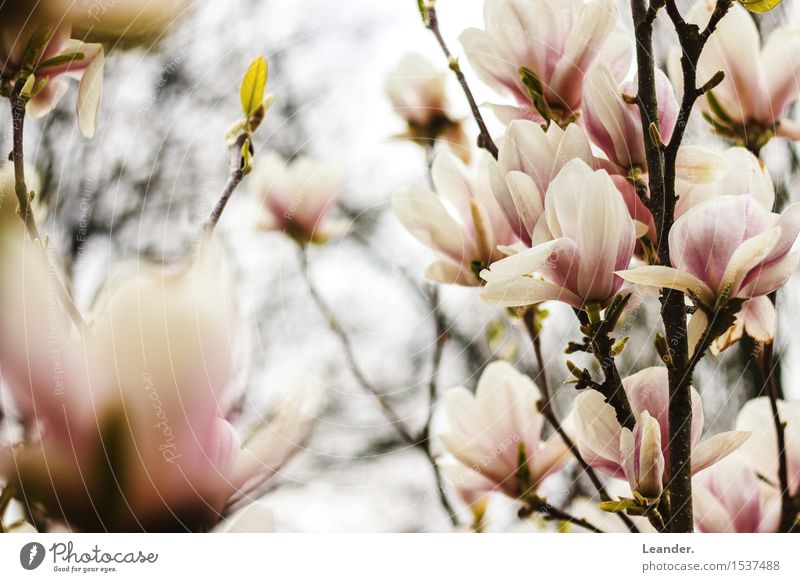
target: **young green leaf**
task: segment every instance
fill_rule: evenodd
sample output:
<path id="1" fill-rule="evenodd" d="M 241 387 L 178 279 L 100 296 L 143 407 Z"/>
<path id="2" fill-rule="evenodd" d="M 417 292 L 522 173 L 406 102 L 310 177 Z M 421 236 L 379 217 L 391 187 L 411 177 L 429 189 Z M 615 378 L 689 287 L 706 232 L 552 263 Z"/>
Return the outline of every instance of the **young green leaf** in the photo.
<path id="1" fill-rule="evenodd" d="M 255 113 L 262 105 L 268 77 L 268 63 L 263 57 L 259 57 L 253 61 L 244 77 L 241 87 L 240 94 L 242 108 L 245 116 L 249 117 Z"/>
<path id="2" fill-rule="evenodd" d="M 771 10 L 780 4 L 784 0 L 738 0 L 748 11 L 758 13 L 763 13 Z"/>

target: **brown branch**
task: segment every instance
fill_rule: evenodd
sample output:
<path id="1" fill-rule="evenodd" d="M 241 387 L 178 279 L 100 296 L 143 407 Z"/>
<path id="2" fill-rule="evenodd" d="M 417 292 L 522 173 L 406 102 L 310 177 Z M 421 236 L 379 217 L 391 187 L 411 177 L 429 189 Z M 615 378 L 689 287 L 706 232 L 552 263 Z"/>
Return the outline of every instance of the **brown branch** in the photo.
<path id="1" fill-rule="evenodd" d="M 245 132 L 240 135 L 230 149 L 230 173 L 220 198 L 203 226 L 203 231 L 207 233 L 213 232 L 221 217 L 232 195 L 241 184 L 246 174 L 242 154 L 242 149 L 246 143 L 250 141 L 250 135 Z"/>
<path id="2" fill-rule="evenodd" d="M 579 526 L 593 533 L 607 533 L 602 530 L 585 519 L 576 517 L 565 510 L 556 508 L 540 498 L 535 496 L 528 498 L 523 498 L 525 506 L 521 508 L 517 515 L 521 518 L 525 518 L 535 513 L 541 514 L 546 521 L 555 520 L 566 522 Z"/>
<path id="3" fill-rule="evenodd" d="M 676 30 L 683 55 L 681 59 L 684 93 L 682 97 L 675 129 L 669 143 L 664 146 L 645 136 L 645 142 L 652 212 L 657 230 L 658 260 L 663 265 L 671 265 L 668 235 L 674 221 L 674 212 L 677 199 L 675 188 L 675 173 L 677 157 L 694 104 L 708 85 L 698 87 L 696 76 L 697 63 L 707 40 L 730 7 L 732 0 L 717 0 L 715 9 L 706 28 L 702 30 L 684 20 L 674 0 L 665 0 L 666 10 Z M 670 426 L 670 473 L 667 485 L 671 507 L 664 521 L 671 532 L 689 532 L 693 530 L 693 516 L 691 492 L 691 380 L 693 365 L 689 363 L 685 300 L 684 294 L 673 290 L 661 290 L 662 318 L 669 347 L 668 368 L 670 388 L 669 422 Z M 638 85 L 637 99 L 643 128 L 658 123 L 658 106 L 655 87 L 655 65 L 653 57 L 653 18 L 649 14 L 656 3 L 645 9 L 644 0 L 631 0 L 636 38 Z"/>
<path id="4" fill-rule="evenodd" d="M 437 11 L 434 6 L 427 6 L 426 11 L 425 26 L 434 34 L 449 64 L 449 68 L 453 71 L 457 78 L 468 101 L 473 117 L 479 128 L 480 132 L 478 142 L 478 146 L 486 150 L 496 159 L 498 158 L 498 149 L 490 134 L 476 101 L 458 61 L 452 54 L 448 47 L 440 30 Z"/>
<path id="5" fill-rule="evenodd" d="M 75 326 L 84 334 L 88 329 L 80 311 L 75 304 L 54 266 L 51 265 L 39 233 L 33 210 L 30 203 L 30 192 L 26 182 L 24 155 L 24 129 L 27 100 L 22 94 L 26 80 L 19 80 L 15 85 L 9 98 L 11 106 L 13 141 L 13 148 L 11 156 L 14 165 L 15 179 L 15 191 L 19 207 L 19 215 L 23 221 L 29 237 L 34 243 L 41 245 L 41 249 L 47 263 L 47 267 L 57 296 Z"/>

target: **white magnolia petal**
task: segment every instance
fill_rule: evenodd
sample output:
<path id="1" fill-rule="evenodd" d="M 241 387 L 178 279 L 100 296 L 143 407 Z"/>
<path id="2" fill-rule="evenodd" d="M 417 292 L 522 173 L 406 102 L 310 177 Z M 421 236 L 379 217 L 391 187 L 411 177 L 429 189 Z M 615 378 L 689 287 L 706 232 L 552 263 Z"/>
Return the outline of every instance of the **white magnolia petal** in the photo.
<path id="1" fill-rule="evenodd" d="M 674 289 L 693 294 L 700 298 L 706 304 L 713 305 L 715 299 L 714 295 L 707 285 L 692 274 L 669 267 L 657 266 L 646 266 L 624 271 L 618 271 L 617 274 L 625 280 L 635 284 L 644 286 Z"/>
<path id="2" fill-rule="evenodd" d="M 692 451 L 692 473 L 694 474 L 699 472 L 727 456 L 735 451 L 751 436 L 751 432 L 739 431 L 730 431 L 718 434 L 706 440 L 699 443 Z"/>

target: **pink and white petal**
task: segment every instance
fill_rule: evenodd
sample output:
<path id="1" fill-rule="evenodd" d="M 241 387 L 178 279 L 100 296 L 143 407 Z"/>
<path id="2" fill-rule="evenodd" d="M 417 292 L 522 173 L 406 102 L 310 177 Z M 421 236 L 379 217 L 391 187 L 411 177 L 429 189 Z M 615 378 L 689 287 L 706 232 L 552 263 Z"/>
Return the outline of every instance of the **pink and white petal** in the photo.
<path id="1" fill-rule="evenodd" d="M 437 194 L 452 204 L 463 223 L 470 219 L 470 201 L 474 196 L 472 180 L 465 165 L 458 157 L 448 150 L 442 150 L 434 159 L 431 169 L 431 175 Z"/>
<path id="2" fill-rule="evenodd" d="M 611 297 L 621 287 L 621 281 L 615 272 L 628 266 L 634 250 L 636 238 L 634 225 L 621 195 L 606 172 L 598 169 L 584 184 L 584 192 L 578 208 L 578 220 L 579 228 L 577 241 L 580 252 L 580 259 L 577 290 L 579 295 L 588 300 L 595 300 L 603 302 Z"/>
<path id="3" fill-rule="evenodd" d="M 741 287 L 749 273 L 771 253 L 779 241 L 781 234 L 781 228 L 775 227 L 761 234 L 744 241 L 732 255 L 723 275 L 720 290 L 729 292 L 731 297 L 738 297 Z"/>
<path id="4" fill-rule="evenodd" d="M 531 274 L 537 272 L 556 253 L 563 250 L 574 248 L 574 243 L 568 239 L 557 239 L 525 250 L 494 263 L 488 269 L 481 272 L 481 278 L 488 282 L 499 281 Z"/>
<path id="5" fill-rule="evenodd" d="M 450 214 L 437 196 L 428 189 L 413 185 L 397 191 L 393 197 L 393 206 L 397 218 L 410 233 L 422 243 L 441 252 L 460 265 L 475 255 L 475 244 L 460 225 Z"/>
<path id="6" fill-rule="evenodd" d="M 692 451 L 692 473 L 695 474 L 719 461 L 732 453 L 741 447 L 743 443 L 750 438 L 752 432 L 738 431 L 728 431 L 716 435 L 699 443 Z"/>
<path id="7" fill-rule="evenodd" d="M 499 151 L 499 162 L 503 172 L 520 171 L 526 173 L 536 182 L 537 188 L 544 192 L 551 178 L 550 173 L 555 161 L 551 144 L 546 133 L 538 123 L 520 120 L 511 122 L 508 128 L 505 139 Z"/>
<path id="8" fill-rule="evenodd" d="M 662 484 L 665 474 L 665 459 L 662 447 L 661 429 L 658 422 L 650 416 L 645 410 L 637 422 L 635 440 L 640 442 L 638 449 L 638 467 L 637 476 L 638 492 L 651 500 L 660 497 L 663 488 Z"/>
<path id="9" fill-rule="evenodd" d="M 791 119 L 785 118 L 779 120 L 776 129 L 776 135 L 785 138 L 796 141 L 800 140 L 800 124 Z"/>
<path id="10" fill-rule="evenodd" d="M 545 281 L 527 277 L 518 277 L 510 279 L 506 279 L 488 282 L 480 296 L 485 302 L 495 305 L 506 307 L 518 307 L 531 305 L 551 300 L 560 301 L 579 309 L 583 308 L 583 300 L 572 292 L 564 288 Z"/>
<path id="11" fill-rule="evenodd" d="M 791 104 L 800 96 L 800 86 L 797 81 L 800 76 L 800 29 L 788 26 L 783 26 L 774 30 L 767 39 L 762 50 L 761 58 L 766 92 L 769 98 L 767 104 L 768 110 L 764 111 L 761 121 L 766 122 L 773 122 L 782 118 Z"/>
<path id="12" fill-rule="evenodd" d="M 516 171 L 511 171 L 507 177 L 507 185 L 517 213 L 522 222 L 527 233 L 532 233 L 537 223 L 544 212 L 544 208 L 543 197 L 532 178 L 527 174 Z"/>
<path id="13" fill-rule="evenodd" d="M 486 163 L 486 168 L 492 193 L 495 199 L 502 210 L 509 224 L 511 229 L 520 240 L 528 246 L 531 244 L 531 235 L 520 215 L 508 185 L 507 176 L 497 161 L 489 157 Z"/>
<path id="14" fill-rule="evenodd" d="M 462 264 L 457 264 L 448 259 L 443 259 L 430 264 L 425 271 L 425 276 L 430 280 L 443 284 L 450 284 L 464 286 L 479 286 L 480 282 L 476 279 L 475 275 L 470 268 Z"/>
<path id="15" fill-rule="evenodd" d="M 578 221 L 578 209 L 585 185 L 594 172 L 592 168 L 580 159 L 575 159 L 568 162 L 559 172 L 549 186 L 545 198 L 545 212 L 547 225 L 554 238 L 567 237 L 577 241 L 580 231 Z"/>
<path id="16" fill-rule="evenodd" d="M 769 344 L 774 340 L 776 329 L 776 314 L 775 309 L 769 297 L 765 296 L 760 296 L 746 301 L 737 317 L 742 320 L 744 328 L 748 335 L 757 341 Z"/>
<path id="17" fill-rule="evenodd" d="M 633 413 L 637 418 L 645 411 L 661 425 L 664 433 L 668 439 L 668 423 L 669 385 L 667 368 L 662 366 L 653 366 L 640 371 L 623 379 L 623 386 L 628 397 Z"/>
<path id="18" fill-rule="evenodd" d="M 708 328 L 708 318 L 705 312 L 701 309 L 697 309 L 690 317 L 687 330 L 688 334 L 688 344 L 690 356 L 694 354 L 697 345 Z"/>
<path id="19" fill-rule="evenodd" d="M 485 103 L 482 107 L 488 107 L 501 124 L 506 125 L 510 124 L 515 121 L 528 121 L 538 123 L 544 123 L 544 118 L 531 106 L 523 106 L 489 103 Z"/>
<path id="20" fill-rule="evenodd" d="M 620 434 L 622 430 L 613 407 L 607 404 L 602 394 L 594 390 L 588 390 L 579 395 L 575 400 L 572 415 L 575 425 L 575 441 L 584 459 L 589 465 L 614 477 L 625 478 L 625 474 L 621 465 L 622 461 L 620 447 Z"/>
<path id="21" fill-rule="evenodd" d="M 64 81 L 57 79 L 51 79 L 40 93 L 28 102 L 26 106 L 26 113 L 32 118 L 36 119 L 41 118 L 48 114 L 58 103 L 65 94 L 68 88 L 68 84 Z"/>
<path id="22" fill-rule="evenodd" d="M 80 83 L 77 102 L 78 119 L 81 132 L 85 137 L 90 138 L 94 136 L 96 130 L 96 126 L 103 86 L 104 54 L 101 46 L 98 52 L 84 71 Z"/>
<path id="23" fill-rule="evenodd" d="M 715 151 L 699 146 L 686 145 L 679 148 L 676 163 L 676 177 L 687 182 L 698 184 L 714 183 L 722 179 L 731 169 L 725 157 Z"/>
<path id="24" fill-rule="evenodd" d="M 693 486 L 692 497 L 694 513 L 694 520 L 697 530 L 703 533 L 735 533 L 731 517 L 727 510 L 722 504 L 719 499 L 706 488 L 702 482 L 696 482 Z"/>
<path id="25" fill-rule="evenodd" d="M 757 267 L 751 271 L 742 288 L 741 295 L 747 297 L 755 297 L 768 294 L 778 289 L 784 285 L 795 271 L 800 261 L 800 253 L 796 252 L 791 252 L 779 260 L 772 262 L 768 265 L 763 267 Z"/>
<path id="26" fill-rule="evenodd" d="M 629 270 L 620 271 L 616 273 L 625 280 L 632 283 L 643 286 L 674 289 L 695 295 L 708 305 L 714 305 L 715 296 L 706 284 L 692 274 L 671 267 L 657 266 L 645 266 Z"/>
<path id="27" fill-rule="evenodd" d="M 551 436 L 535 454 L 530 468 L 532 481 L 537 484 L 547 477 L 563 468 L 573 458 L 570 450 L 565 444 L 560 435 L 556 434 Z"/>

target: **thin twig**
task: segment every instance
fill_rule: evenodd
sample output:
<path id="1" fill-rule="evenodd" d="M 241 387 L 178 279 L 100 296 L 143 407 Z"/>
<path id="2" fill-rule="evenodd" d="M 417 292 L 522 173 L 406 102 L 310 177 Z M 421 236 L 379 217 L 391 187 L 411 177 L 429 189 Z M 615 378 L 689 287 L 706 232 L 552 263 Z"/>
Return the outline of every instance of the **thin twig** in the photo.
<path id="1" fill-rule="evenodd" d="M 453 71 L 457 78 L 468 101 L 473 117 L 479 128 L 480 134 L 478 142 L 478 146 L 486 150 L 496 159 L 498 158 L 498 149 L 490 134 L 476 101 L 458 61 L 452 54 L 448 47 L 440 30 L 437 11 L 434 6 L 428 6 L 425 22 L 426 27 L 434 34 L 449 64 L 449 68 Z"/>
<path id="2" fill-rule="evenodd" d="M 581 527 L 594 533 L 607 533 L 602 530 L 584 518 L 579 518 L 564 510 L 555 507 L 543 500 L 535 496 L 524 500 L 525 506 L 520 510 L 518 514 L 521 518 L 528 517 L 534 513 L 537 513 L 543 516 L 545 520 L 556 520 L 570 523 Z"/>
<path id="3" fill-rule="evenodd" d="M 583 458 L 576 444 L 564 429 L 552 404 L 553 397 L 551 392 L 541 347 L 541 335 L 536 325 L 535 318 L 536 307 L 526 309 L 522 317 L 523 321 L 533 346 L 538 369 L 537 379 L 542 393 L 541 413 L 560 437 L 578 463 L 582 470 L 588 477 L 597 491 L 601 501 L 610 501 L 611 497 L 594 470 Z M 620 518 L 632 533 L 639 533 L 638 529 L 628 516 L 623 514 L 618 514 Z"/>
<path id="4" fill-rule="evenodd" d="M 88 328 L 83 317 L 66 288 L 55 267 L 51 265 L 39 233 L 33 210 L 30 203 L 30 192 L 26 182 L 24 155 L 24 128 L 27 102 L 22 93 L 25 84 L 25 80 L 20 80 L 15 85 L 10 97 L 13 132 L 13 145 L 12 156 L 15 174 L 15 191 L 19 206 L 19 214 L 24 223 L 29 237 L 34 244 L 41 245 L 42 252 L 45 258 L 52 283 L 57 296 L 73 323 L 82 333 L 86 333 Z"/>
<path id="5" fill-rule="evenodd" d="M 420 436 L 415 437 L 396 411 L 383 392 L 370 382 L 358 364 L 351 340 L 339 323 L 335 313 L 318 291 L 311 278 L 308 259 L 308 248 L 304 245 L 298 244 L 301 271 L 310 295 L 315 304 L 327 321 L 330 328 L 336 336 L 345 354 L 348 366 L 362 389 L 377 400 L 383 413 L 387 418 L 394 429 L 405 443 L 421 450 L 433 470 L 436 483 L 437 495 L 451 522 L 454 526 L 458 525 L 458 520 L 447 496 L 439 466 L 430 449 L 429 429 L 433 410 L 430 406 L 426 424 Z M 434 354 L 434 367 L 429 387 L 429 397 L 435 399 L 437 390 L 437 379 L 446 333 L 439 333 L 440 326 L 446 326 L 446 321 L 443 317 L 437 316 L 437 342 Z"/>
<path id="6" fill-rule="evenodd" d="M 204 231 L 210 233 L 215 229 L 229 201 L 233 194 L 242 182 L 246 174 L 242 157 L 242 149 L 251 137 L 246 133 L 242 133 L 231 147 L 230 174 L 224 188 L 221 196 L 204 225 L 203 226 Z"/>

